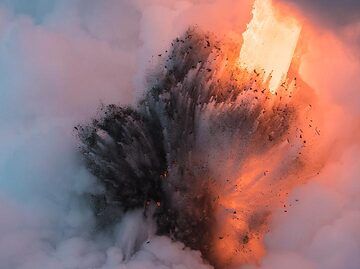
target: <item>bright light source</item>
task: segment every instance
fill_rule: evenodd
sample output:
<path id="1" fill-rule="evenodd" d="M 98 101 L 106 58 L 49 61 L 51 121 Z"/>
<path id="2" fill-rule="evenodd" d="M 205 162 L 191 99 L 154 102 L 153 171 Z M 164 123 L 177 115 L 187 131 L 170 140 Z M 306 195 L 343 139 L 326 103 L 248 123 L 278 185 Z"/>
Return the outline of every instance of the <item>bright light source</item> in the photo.
<path id="1" fill-rule="evenodd" d="M 240 54 L 239 63 L 241 67 L 250 71 L 255 70 L 263 70 L 266 78 L 271 75 L 272 76 L 269 83 L 270 91 L 274 93 L 286 76 L 290 66 L 297 43 L 300 35 L 301 27 L 293 18 L 286 17 L 282 18 L 276 14 L 270 0 L 256 0 L 254 4 L 253 12 L 253 17 L 246 30 L 243 34 L 243 43 Z"/>

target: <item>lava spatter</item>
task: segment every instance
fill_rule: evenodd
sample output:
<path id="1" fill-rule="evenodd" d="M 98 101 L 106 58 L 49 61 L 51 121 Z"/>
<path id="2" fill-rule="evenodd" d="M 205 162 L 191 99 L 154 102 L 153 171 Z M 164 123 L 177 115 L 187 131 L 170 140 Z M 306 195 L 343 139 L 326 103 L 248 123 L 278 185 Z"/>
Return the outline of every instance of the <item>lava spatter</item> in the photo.
<path id="1" fill-rule="evenodd" d="M 291 78 L 284 82 L 273 95 L 269 90 L 269 81 L 260 70 L 246 71 L 237 65 L 240 46 L 236 42 L 219 40 L 214 36 L 194 28 L 187 31 L 185 35 L 173 41 L 171 50 L 157 69 L 151 76 L 149 89 L 135 108 L 110 105 L 102 109 L 102 115 L 89 124 L 78 127 L 82 153 L 89 169 L 104 186 L 104 193 L 91 197 L 100 227 L 112 226 L 126 211 L 142 208 L 146 216 L 151 204 L 155 205 L 154 217 L 157 223 L 157 233 L 184 242 L 186 246 L 201 251 L 205 259 L 215 266 L 222 268 L 236 264 L 256 261 L 263 254 L 262 240 L 272 206 L 286 195 L 286 191 L 300 178 L 305 178 L 308 171 L 304 169 L 303 160 L 306 155 L 306 150 L 297 135 L 302 122 L 303 114 L 302 109 L 308 105 L 296 98 L 297 88 Z"/>

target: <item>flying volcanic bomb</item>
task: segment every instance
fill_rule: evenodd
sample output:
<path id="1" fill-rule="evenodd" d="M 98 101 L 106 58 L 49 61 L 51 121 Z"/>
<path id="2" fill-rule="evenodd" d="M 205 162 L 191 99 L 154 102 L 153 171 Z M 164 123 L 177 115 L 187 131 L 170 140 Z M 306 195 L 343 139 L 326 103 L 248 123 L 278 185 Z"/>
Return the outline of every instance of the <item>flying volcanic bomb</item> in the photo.
<path id="1" fill-rule="evenodd" d="M 182 36 L 173 41 L 169 50 L 156 56 L 159 60 L 158 67 L 148 76 L 148 89 L 136 107 L 122 107 L 114 104 L 101 107 L 101 115 L 87 124 L 77 126 L 81 152 L 88 168 L 103 186 L 103 192 L 89 196 L 97 218 L 99 230 L 110 230 L 128 212 L 141 209 L 144 221 L 152 219 L 156 222 L 156 233 L 182 242 L 189 248 L 200 251 L 204 259 L 217 268 L 231 268 L 238 265 L 256 263 L 264 255 L 263 238 L 268 230 L 268 223 L 273 209 L 281 207 L 287 212 L 284 202 L 290 190 L 294 187 L 305 182 L 319 170 L 322 164 L 314 158 L 320 131 L 315 115 L 316 97 L 312 89 L 305 84 L 298 75 L 298 50 L 302 27 L 295 19 L 286 16 L 272 6 L 270 1 L 257 0 L 254 4 L 253 17 L 241 41 L 225 37 L 219 38 L 212 33 L 206 33 L 196 27 L 191 28 Z M 128 258 L 146 242 L 147 238 L 137 241 L 130 252 Z"/>

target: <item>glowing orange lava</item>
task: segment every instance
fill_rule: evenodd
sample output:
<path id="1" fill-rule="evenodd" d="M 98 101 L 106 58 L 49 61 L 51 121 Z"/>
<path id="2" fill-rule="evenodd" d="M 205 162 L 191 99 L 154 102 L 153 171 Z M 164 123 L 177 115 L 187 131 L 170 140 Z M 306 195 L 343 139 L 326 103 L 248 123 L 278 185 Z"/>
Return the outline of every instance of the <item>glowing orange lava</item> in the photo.
<path id="1" fill-rule="evenodd" d="M 273 7 L 270 0 L 256 0 L 254 4 L 253 12 L 253 17 L 246 30 L 243 34 L 243 44 L 240 53 L 239 62 L 239 66 L 250 71 L 254 70 L 263 71 L 266 78 L 270 78 L 269 84 L 270 92 L 275 93 L 277 89 L 286 78 L 297 44 L 300 35 L 301 27 L 297 21 L 291 17 L 280 16 Z"/>

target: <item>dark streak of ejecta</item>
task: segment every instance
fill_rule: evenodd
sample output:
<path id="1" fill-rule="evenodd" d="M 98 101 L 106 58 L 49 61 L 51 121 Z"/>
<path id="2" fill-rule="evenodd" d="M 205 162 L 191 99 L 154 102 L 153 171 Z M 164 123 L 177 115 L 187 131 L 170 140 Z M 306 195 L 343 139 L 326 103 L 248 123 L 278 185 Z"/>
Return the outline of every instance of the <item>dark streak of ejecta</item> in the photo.
<path id="1" fill-rule="evenodd" d="M 239 147 L 239 163 L 249 151 L 256 152 L 266 151 L 281 141 L 287 133 L 290 123 L 296 119 L 295 109 L 290 105 L 279 102 L 275 107 L 265 113 L 263 105 L 270 99 L 264 89 L 237 83 L 232 68 L 224 69 L 226 79 L 214 79 L 219 69 L 214 62 L 220 57 L 225 62 L 232 56 L 222 50 L 222 44 L 212 35 L 203 33 L 196 29 L 189 29 L 184 36 L 173 41 L 171 51 L 159 58 L 167 57 L 156 72 L 149 76 L 150 84 L 149 90 L 135 108 L 112 105 L 102 107 L 100 117 L 85 125 L 76 126 L 81 145 L 81 151 L 88 168 L 104 187 L 104 193 L 90 196 L 100 229 L 105 229 L 115 224 L 126 211 L 142 208 L 145 216 L 150 213 L 150 208 L 155 208 L 154 217 L 157 223 L 157 233 L 169 236 L 184 243 L 193 249 L 200 250 L 207 260 L 216 265 L 217 261 L 213 258 L 212 239 L 219 237 L 214 234 L 215 218 L 213 210 L 217 203 L 214 178 L 208 159 L 211 145 L 203 146 L 216 137 L 235 147 Z M 250 239 L 244 234 L 240 243 L 246 244 Z M 259 79 L 259 73 L 251 72 L 252 80 Z M 240 52 L 236 47 L 231 54 Z"/>

